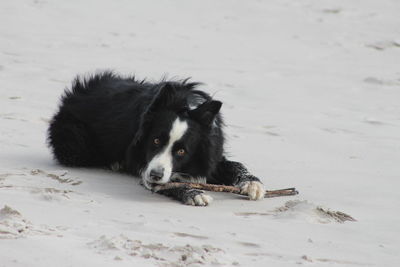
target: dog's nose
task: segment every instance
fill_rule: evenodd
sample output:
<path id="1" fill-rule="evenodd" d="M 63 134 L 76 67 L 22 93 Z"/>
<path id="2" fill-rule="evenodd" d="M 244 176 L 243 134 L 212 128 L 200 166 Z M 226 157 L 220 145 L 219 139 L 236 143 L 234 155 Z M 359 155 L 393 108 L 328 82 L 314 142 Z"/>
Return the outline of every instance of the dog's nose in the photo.
<path id="1" fill-rule="evenodd" d="M 161 179 L 163 176 L 164 168 L 158 168 L 160 169 L 155 169 L 151 170 L 150 174 L 150 178 L 151 177 L 153 181 L 157 181 L 161 180 Z"/>

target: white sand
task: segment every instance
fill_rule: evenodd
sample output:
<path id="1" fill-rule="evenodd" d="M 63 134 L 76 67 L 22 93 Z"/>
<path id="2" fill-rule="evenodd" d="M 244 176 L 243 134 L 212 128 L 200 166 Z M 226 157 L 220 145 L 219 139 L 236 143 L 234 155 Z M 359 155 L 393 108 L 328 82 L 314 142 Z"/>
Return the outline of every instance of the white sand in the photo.
<path id="1" fill-rule="evenodd" d="M 200 1 L 100 1 L 2 0 L 0 8 L 0 266 L 202 266 L 219 265 L 262 266 L 398 266 L 400 242 L 399 190 L 400 174 L 400 6 L 399 0 L 363 1 L 348 0 Z M 54 162 L 45 143 L 47 125 L 58 104 L 59 96 L 75 75 L 107 68 L 156 80 L 165 74 L 180 78 L 191 77 L 206 84 L 203 88 L 225 103 L 222 109 L 227 122 L 228 150 L 234 159 L 242 161 L 271 189 L 297 186 L 301 195 L 253 202 L 230 194 L 212 194 L 215 200 L 210 207 L 189 207 L 147 191 L 132 177 L 99 170 L 65 168 Z M 317 206 L 348 213 L 359 221 L 340 223 L 316 211 Z"/>

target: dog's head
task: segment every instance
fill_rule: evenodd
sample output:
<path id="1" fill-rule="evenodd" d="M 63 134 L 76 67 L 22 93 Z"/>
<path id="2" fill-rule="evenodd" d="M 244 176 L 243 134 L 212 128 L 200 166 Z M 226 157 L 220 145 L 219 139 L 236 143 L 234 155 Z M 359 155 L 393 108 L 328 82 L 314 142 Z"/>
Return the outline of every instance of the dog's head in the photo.
<path id="1" fill-rule="evenodd" d="M 164 83 L 158 90 L 147 110 L 142 116 L 141 123 L 139 130 L 135 137 L 136 148 L 140 151 L 143 162 L 140 172 L 144 185 L 148 188 L 152 188 L 155 184 L 163 184 L 169 182 L 173 176 L 179 173 L 187 175 L 192 175 L 191 171 L 196 165 L 195 161 L 199 160 L 199 146 L 203 146 L 202 141 L 211 130 L 215 119 L 221 107 L 222 103 L 218 101 L 207 99 L 200 100 L 197 98 L 191 100 L 188 96 L 189 90 L 180 84 L 172 83 Z"/>

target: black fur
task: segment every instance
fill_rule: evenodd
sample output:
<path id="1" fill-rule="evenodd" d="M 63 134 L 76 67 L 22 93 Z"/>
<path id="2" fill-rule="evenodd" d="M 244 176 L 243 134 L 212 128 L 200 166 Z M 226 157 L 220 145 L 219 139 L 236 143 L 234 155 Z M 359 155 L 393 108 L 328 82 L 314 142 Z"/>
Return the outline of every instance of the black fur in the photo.
<path id="1" fill-rule="evenodd" d="M 122 77 L 111 72 L 104 72 L 84 79 L 78 77 L 74 80 L 71 90 L 66 90 L 61 100 L 60 108 L 53 118 L 48 131 L 48 142 L 56 159 L 62 164 L 67 166 L 108 167 L 117 162 L 123 170 L 138 177 L 143 169 L 158 150 L 153 143 L 154 138 L 162 137 L 171 127 L 172 120 L 177 117 L 187 121 L 189 127 L 182 144 L 187 152 L 187 156 L 174 160 L 174 172 L 193 177 L 205 177 L 209 183 L 236 184 L 246 181 L 259 181 L 257 177 L 252 176 L 241 163 L 227 161 L 224 156 L 223 147 L 224 143 L 223 124 L 222 118 L 219 112 L 222 103 L 214 100 L 206 93 L 196 89 L 199 84 L 187 81 L 164 81 L 157 83 L 152 83 L 142 80 L 137 80 L 133 77 Z M 164 190 L 159 192 L 172 197 L 184 201 L 187 194 L 181 190 Z"/>

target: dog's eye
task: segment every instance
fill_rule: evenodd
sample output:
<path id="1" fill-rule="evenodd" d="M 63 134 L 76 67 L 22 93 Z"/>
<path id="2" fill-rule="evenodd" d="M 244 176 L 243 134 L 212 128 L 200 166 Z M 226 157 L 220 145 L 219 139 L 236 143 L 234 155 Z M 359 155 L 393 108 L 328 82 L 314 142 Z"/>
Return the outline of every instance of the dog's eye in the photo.
<path id="1" fill-rule="evenodd" d="M 160 139 L 156 138 L 153 140 L 154 145 L 158 146 L 158 144 L 159 146 L 161 142 Z"/>
<path id="2" fill-rule="evenodd" d="M 184 156 L 186 152 L 184 149 L 180 149 L 177 151 L 177 155 L 180 156 Z"/>

